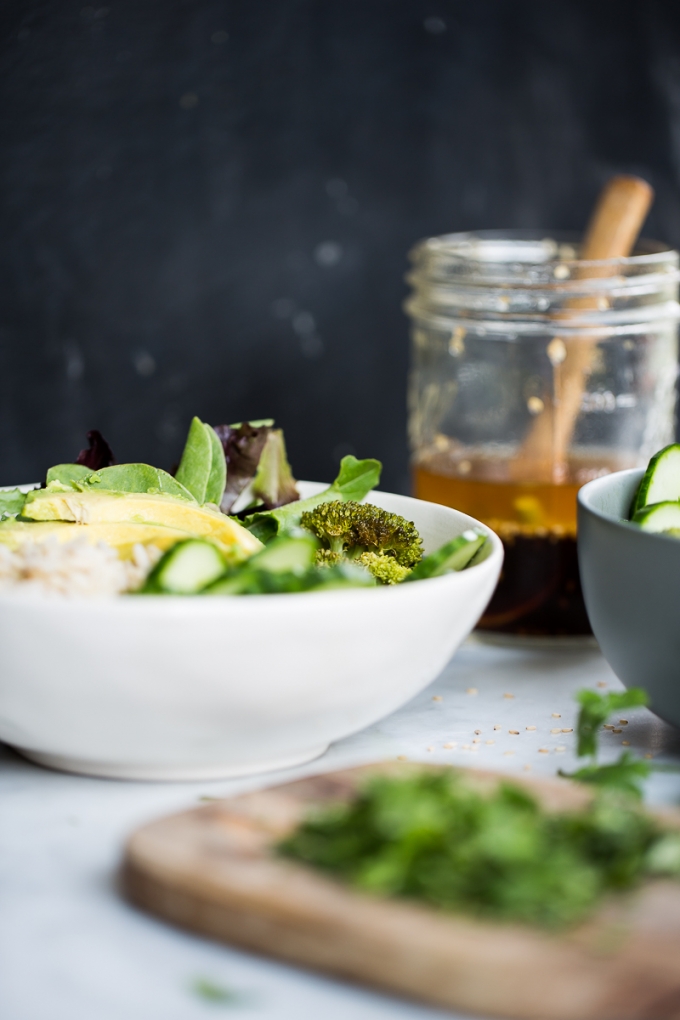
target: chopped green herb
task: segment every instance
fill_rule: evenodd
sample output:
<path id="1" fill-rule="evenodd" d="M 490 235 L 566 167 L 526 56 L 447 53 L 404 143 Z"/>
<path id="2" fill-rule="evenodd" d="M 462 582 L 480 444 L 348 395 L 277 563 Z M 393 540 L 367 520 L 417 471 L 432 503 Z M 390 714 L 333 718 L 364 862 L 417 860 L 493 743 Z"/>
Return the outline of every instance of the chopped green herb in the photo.
<path id="1" fill-rule="evenodd" d="M 576 699 L 581 706 L 577 725 L 578 745 L 577 752 L 579 756 L 595 755 L 597 751 L 597 736 L 599 728 L 603 725 L 612 713 L 633 707 L 646 706 L 649 700 L 646 692 L 640 688 L 631 688 L 622 692 L 614 692 L 602 695 L 586 688 L 578 692 Z"/>
<path id="2" fill-rule="evenodd" d="M 198 977 L 192 982 L 191 989 L 197 996 L 206 1001 L 215 1004 L 232 1006 L 241 1004 L 243 1001 L 243 996 L 239 993 L 216 983 L 209 979 L 202 977 Z"/>
<path id="3" fill-rule="evenodd" d="M 651 774 L 652 767 L 648 762 L 633 758 L 629 751 L 624 751 L 616 762 L 606 765 L 599 765 L 593 764 L 583 767 L 572 773 L 567 773 L 560 770 L 559 775 L 603 788 L 615 789 L 641 799 L 643 795 L 642 784 Z"/>
<path id="4" fill-rule="evenodd" d="M 531 796 L 517 786 L 503 782 L 491 794 L 483 795 L 464 783 L 454 772 L 420 772 L 404 778 L 376 777 L 348 804 L 337 804 L 310 817 L 278 847 L 283 855 L 315 866 L 344 879 L 359 890 L 380 895 L 413 898 L 447 910 L 462 910 L 476 915 L 555 928 L 574 923 L 586 916 L 608 890 L 632 888 L 659 859 L 674 867 L 676 845 L 661 851 L 665 839 L 653 820 L 640 811 L 631 800 L 610 790 L 601 790 L 589 807 L 578 812 L 559 814 L 545 812 Z"/>

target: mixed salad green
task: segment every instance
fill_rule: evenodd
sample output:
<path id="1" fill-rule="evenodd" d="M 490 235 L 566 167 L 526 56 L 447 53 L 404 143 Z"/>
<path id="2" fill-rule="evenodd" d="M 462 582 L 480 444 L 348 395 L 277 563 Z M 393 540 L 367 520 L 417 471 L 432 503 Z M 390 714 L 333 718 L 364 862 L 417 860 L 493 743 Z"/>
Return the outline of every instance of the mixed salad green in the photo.
<path id="1" fill-rule="evenodd" d="M 214 427 L 194 417 L 175 475 L 143 463 L 116 464 L 110 448 L 99 432 L 88 433 L 89 447 L 73 462 L 50 467 L 43 486 L 25 493 L 15 490 L 0 492 L 0 542 L 16 550 L 24 543 L 50 539 L 65 542 L 77 537 L 112 546 L 122 558 L 133 558 L 139 545 L 153 548 L 162 554 L 139 591 L 144 594 L 266 594 L 394 584 L 436 576 L 471 565 L 488 539 L 482 529 L 468 529 L 428 556 L 423 556 L 421 539 L 413 523 L 363 500 L 380 481 L 380 461 L 344 456 L 335 482 L 322 491 L 301 500 L 287 457 L 283 433 L 270 419 Z"/>

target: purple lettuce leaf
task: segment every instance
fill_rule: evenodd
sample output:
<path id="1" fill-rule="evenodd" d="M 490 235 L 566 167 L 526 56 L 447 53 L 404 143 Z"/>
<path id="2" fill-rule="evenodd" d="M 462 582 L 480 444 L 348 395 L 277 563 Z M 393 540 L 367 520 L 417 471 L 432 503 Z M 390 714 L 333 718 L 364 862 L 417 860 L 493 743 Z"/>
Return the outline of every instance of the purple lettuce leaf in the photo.
<path id="1" fill-rule="evenodd" d="M 98 430 L 92 430 L 87 432 L 88 448 L 81 450 L 75 462 L 96 471 L 116 464 L 116 460 L 109 445 L 102 435 Z"/>
<path id="2" fill-rule="evenodd" d="M 267 482 L 262 491 L 253 491 L 253 495 L 264 509 L 270 509 L 299 498 L 285 454 L 281 431 L 272 428 L 273 421 L 261 422 L 246 422 L 236 425 L 219 425 L 213 427 L 223 446 L 227 468 L 227 482 L 220 509 L 226 514 L 230 514 L 238 498 L 248 486 L 265 477 Z M 266 449 L 266 465 L 261 462 Z"/>

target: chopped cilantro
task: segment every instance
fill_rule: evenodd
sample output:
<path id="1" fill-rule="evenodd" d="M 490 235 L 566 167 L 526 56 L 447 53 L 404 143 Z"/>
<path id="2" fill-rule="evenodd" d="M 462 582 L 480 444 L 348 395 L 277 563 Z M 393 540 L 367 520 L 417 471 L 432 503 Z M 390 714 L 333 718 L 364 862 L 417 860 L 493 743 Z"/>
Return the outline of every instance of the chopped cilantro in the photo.
<path id="1" fill-rule="evenodd" d="M 203 977 L 198 977 L 191 983 L 191 989 L 197 996 L 206 1001 L 218 1005 L 222 1005 L 233 1006 L 242 1004 L 243 998 L 240 993 L 216 983 L 210 979 Z"/>
<path id="2" fill-rule="evenodd" d="M 455 772 L 421 772 L 405 777 L 376 777 L 348 804 L 337 804 L 309 818 L 279 846 L 279 853 L 330 872 L 366 893 L 417 899 L 446 910 L 461 910 L 480 916 L 557 928 L 583 919 L 608 890 L 630 888 L 645 875 L 648 861 L 676 861 L 675 847 L 652 854 L 663 838 L 654 821 L 639 810 L 632 800 L 610 790 L 600 790 L 590 806 L 578 812 L 559 814 L 546 812 L 522 788 L 503 782 L 492 793 L 483 795 L 464 783 Z"/>

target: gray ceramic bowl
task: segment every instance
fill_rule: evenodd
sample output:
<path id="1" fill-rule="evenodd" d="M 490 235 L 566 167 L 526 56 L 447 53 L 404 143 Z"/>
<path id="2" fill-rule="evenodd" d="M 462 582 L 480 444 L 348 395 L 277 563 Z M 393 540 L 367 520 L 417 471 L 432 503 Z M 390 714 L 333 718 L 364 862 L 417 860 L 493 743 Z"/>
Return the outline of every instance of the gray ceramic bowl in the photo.
<path id="1" fill-rule="evenodd" d="M 644 470 L 634 469 L 615 473 L 588 483 L 578 492 L 578 557 L 583 593 L 592 628 L 604 655 L 614 671 L 626 686 L 641 686 L 649 692 L 653 712 L 680 727 L 680 539 L 645 532 L 626 520 L 631 502 Z"/>

